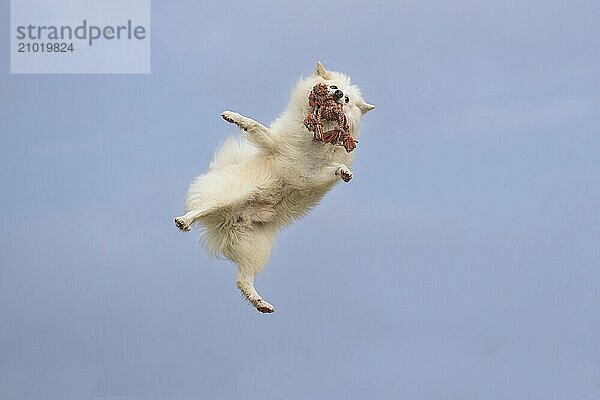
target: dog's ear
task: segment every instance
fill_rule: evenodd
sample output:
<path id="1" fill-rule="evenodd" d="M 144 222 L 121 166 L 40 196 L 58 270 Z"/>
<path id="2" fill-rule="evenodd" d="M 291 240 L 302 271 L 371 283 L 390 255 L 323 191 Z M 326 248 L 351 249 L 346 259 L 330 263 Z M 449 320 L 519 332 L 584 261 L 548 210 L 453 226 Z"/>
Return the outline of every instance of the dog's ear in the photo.
<path id="1" fill-rule="evenodd" d="M 357 104 L 362 113 L 363 114 L 367 113 L 367 112 L 372 110 L 376 107 L 374 105 L 367 103 L 361 100 L 361 102 Z"/>
<path id="2" fill-rule="evenodd" d="M 327 80 L 331 79 L 331 74 L 325 68 L 323 64 L 319 61 L 317 61 L 315 73 L 317 76 L 321 76 L 323 79 Z"/>

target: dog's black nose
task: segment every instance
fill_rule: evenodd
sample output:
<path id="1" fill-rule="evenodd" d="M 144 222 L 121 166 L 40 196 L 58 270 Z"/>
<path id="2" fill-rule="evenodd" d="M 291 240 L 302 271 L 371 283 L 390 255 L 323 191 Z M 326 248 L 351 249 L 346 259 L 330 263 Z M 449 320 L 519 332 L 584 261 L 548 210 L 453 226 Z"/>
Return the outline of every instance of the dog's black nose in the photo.
<path id="1" fill-rule="evenodd" d="M 341 99 L 344 96 L 342 91 L 338 89 L 338 90 L 335 91 L 333 95 L 334 99 L 337 100 Z"/>

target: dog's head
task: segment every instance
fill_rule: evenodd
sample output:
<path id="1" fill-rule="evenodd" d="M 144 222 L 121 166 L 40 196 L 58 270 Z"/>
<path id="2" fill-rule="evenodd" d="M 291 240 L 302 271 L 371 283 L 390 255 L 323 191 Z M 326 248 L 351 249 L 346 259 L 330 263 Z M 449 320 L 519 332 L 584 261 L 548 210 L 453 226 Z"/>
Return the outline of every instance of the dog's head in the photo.
<path id="1" fill-rule="evenodd" d="M 327 85 L 328 93 L 342 106 L 350 127 L 351 133 L 356 137 L 362 116 L 369 111 L 376 107 L 368 103 L 363 99 L 359 88 L 353 84 L 348 76 L 342 73 L 327 70 L 321 62 L 317 62 L 315 73 L 310 77 L 300 82 L 297 88 L 296 93 L 298 100 L 303 102 L 305 105 L 303 112 L 304 116 L 309 108 L 308 101 L 308 95 L 314 86 L 319 83 Z"/>

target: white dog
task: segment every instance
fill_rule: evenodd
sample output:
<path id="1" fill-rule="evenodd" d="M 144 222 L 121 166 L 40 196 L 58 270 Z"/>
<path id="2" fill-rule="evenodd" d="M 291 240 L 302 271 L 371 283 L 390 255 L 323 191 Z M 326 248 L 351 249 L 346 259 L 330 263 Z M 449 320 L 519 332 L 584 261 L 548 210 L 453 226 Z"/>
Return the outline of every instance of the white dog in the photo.
<path id="1" fill-rule="evenodd" d="M 237 285 L 244 296 L 259 312 L 272 313 L 275 308 L 260 296 L 254 287 L 254 277 L 269 259 L 274 239 L 278 230 L 304 215 L 340 180 L 347 182 L 354 176 L 349 167 L 353 159 L 353 153 L 348 153 L 343 146 L 313 141 L 313 135 L 303 124 L 304 117 L 312 111 L 308 103 L 308 96 L 314 85 L 325 82 L 331 90 L 341 91 L 343 95 L 338 97 L 348 121 L 351 135 L 356 139 L 359 135 L 359 125 L 362 115 L 375 107 L 363 101 L 359 90 L 346 75 L 327 70 L 318 62 L 314 76 L 300 80 L 292 92 L 288 107 L 280 117 L 268 128 L 258 122 L 234 112 L 226 111 L 220 115 L 227 121 L 233 123 L 246 132 L 246 140 L 229 138 L 215 154 L 207 173 L 196 178 L 190 186 L 186 200 L 186 214 L 175 219 L 176 227 L 188 232 L 192 224 L 199 223 L 204 231 L 203 241 L 210 252 L 228 258 L 238 266 Z"/>

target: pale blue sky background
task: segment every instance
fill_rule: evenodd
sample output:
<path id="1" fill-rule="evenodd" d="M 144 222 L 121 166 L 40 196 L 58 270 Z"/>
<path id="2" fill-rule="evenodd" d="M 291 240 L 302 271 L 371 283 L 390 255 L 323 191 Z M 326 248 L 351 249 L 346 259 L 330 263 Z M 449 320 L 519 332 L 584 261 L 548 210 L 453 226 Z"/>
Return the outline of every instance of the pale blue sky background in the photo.
<path id="1" fill-rule="evenodd" d="M 598 399 L 600 395 L 600 74 L 600 4 L 596 1 L 424 1 L 256 2 L 153 1 L 152 75 L 9 75 L 8 0 L 1 0 L 0 22 L 5 40 L 0 41 L 0 177 L 2 182 L 0 244 L 0 399 L 140 399 L 473 399 Z M 235 131 L 217 116 L 224 109 L 233 109 L 268 123 L 279 114 L 297 77 L 311 73 L 317 58 L 333 69 L 348 71 L 377 109 L 365 119 L 352 183 L 338 186 L 305 220 L 282 233 L 266 273 L 258 277 L 257 286 L 279 310 L 273 316 L 260 315 L 241 300 L 234 284 L 235 268 L 206 256 L 194 236 L 177 232 L 171 218 L 182 211 L 187 184 L 206 168 L 215 146 Z M 317 244 L 338 240 L 337 250 Z"/>

